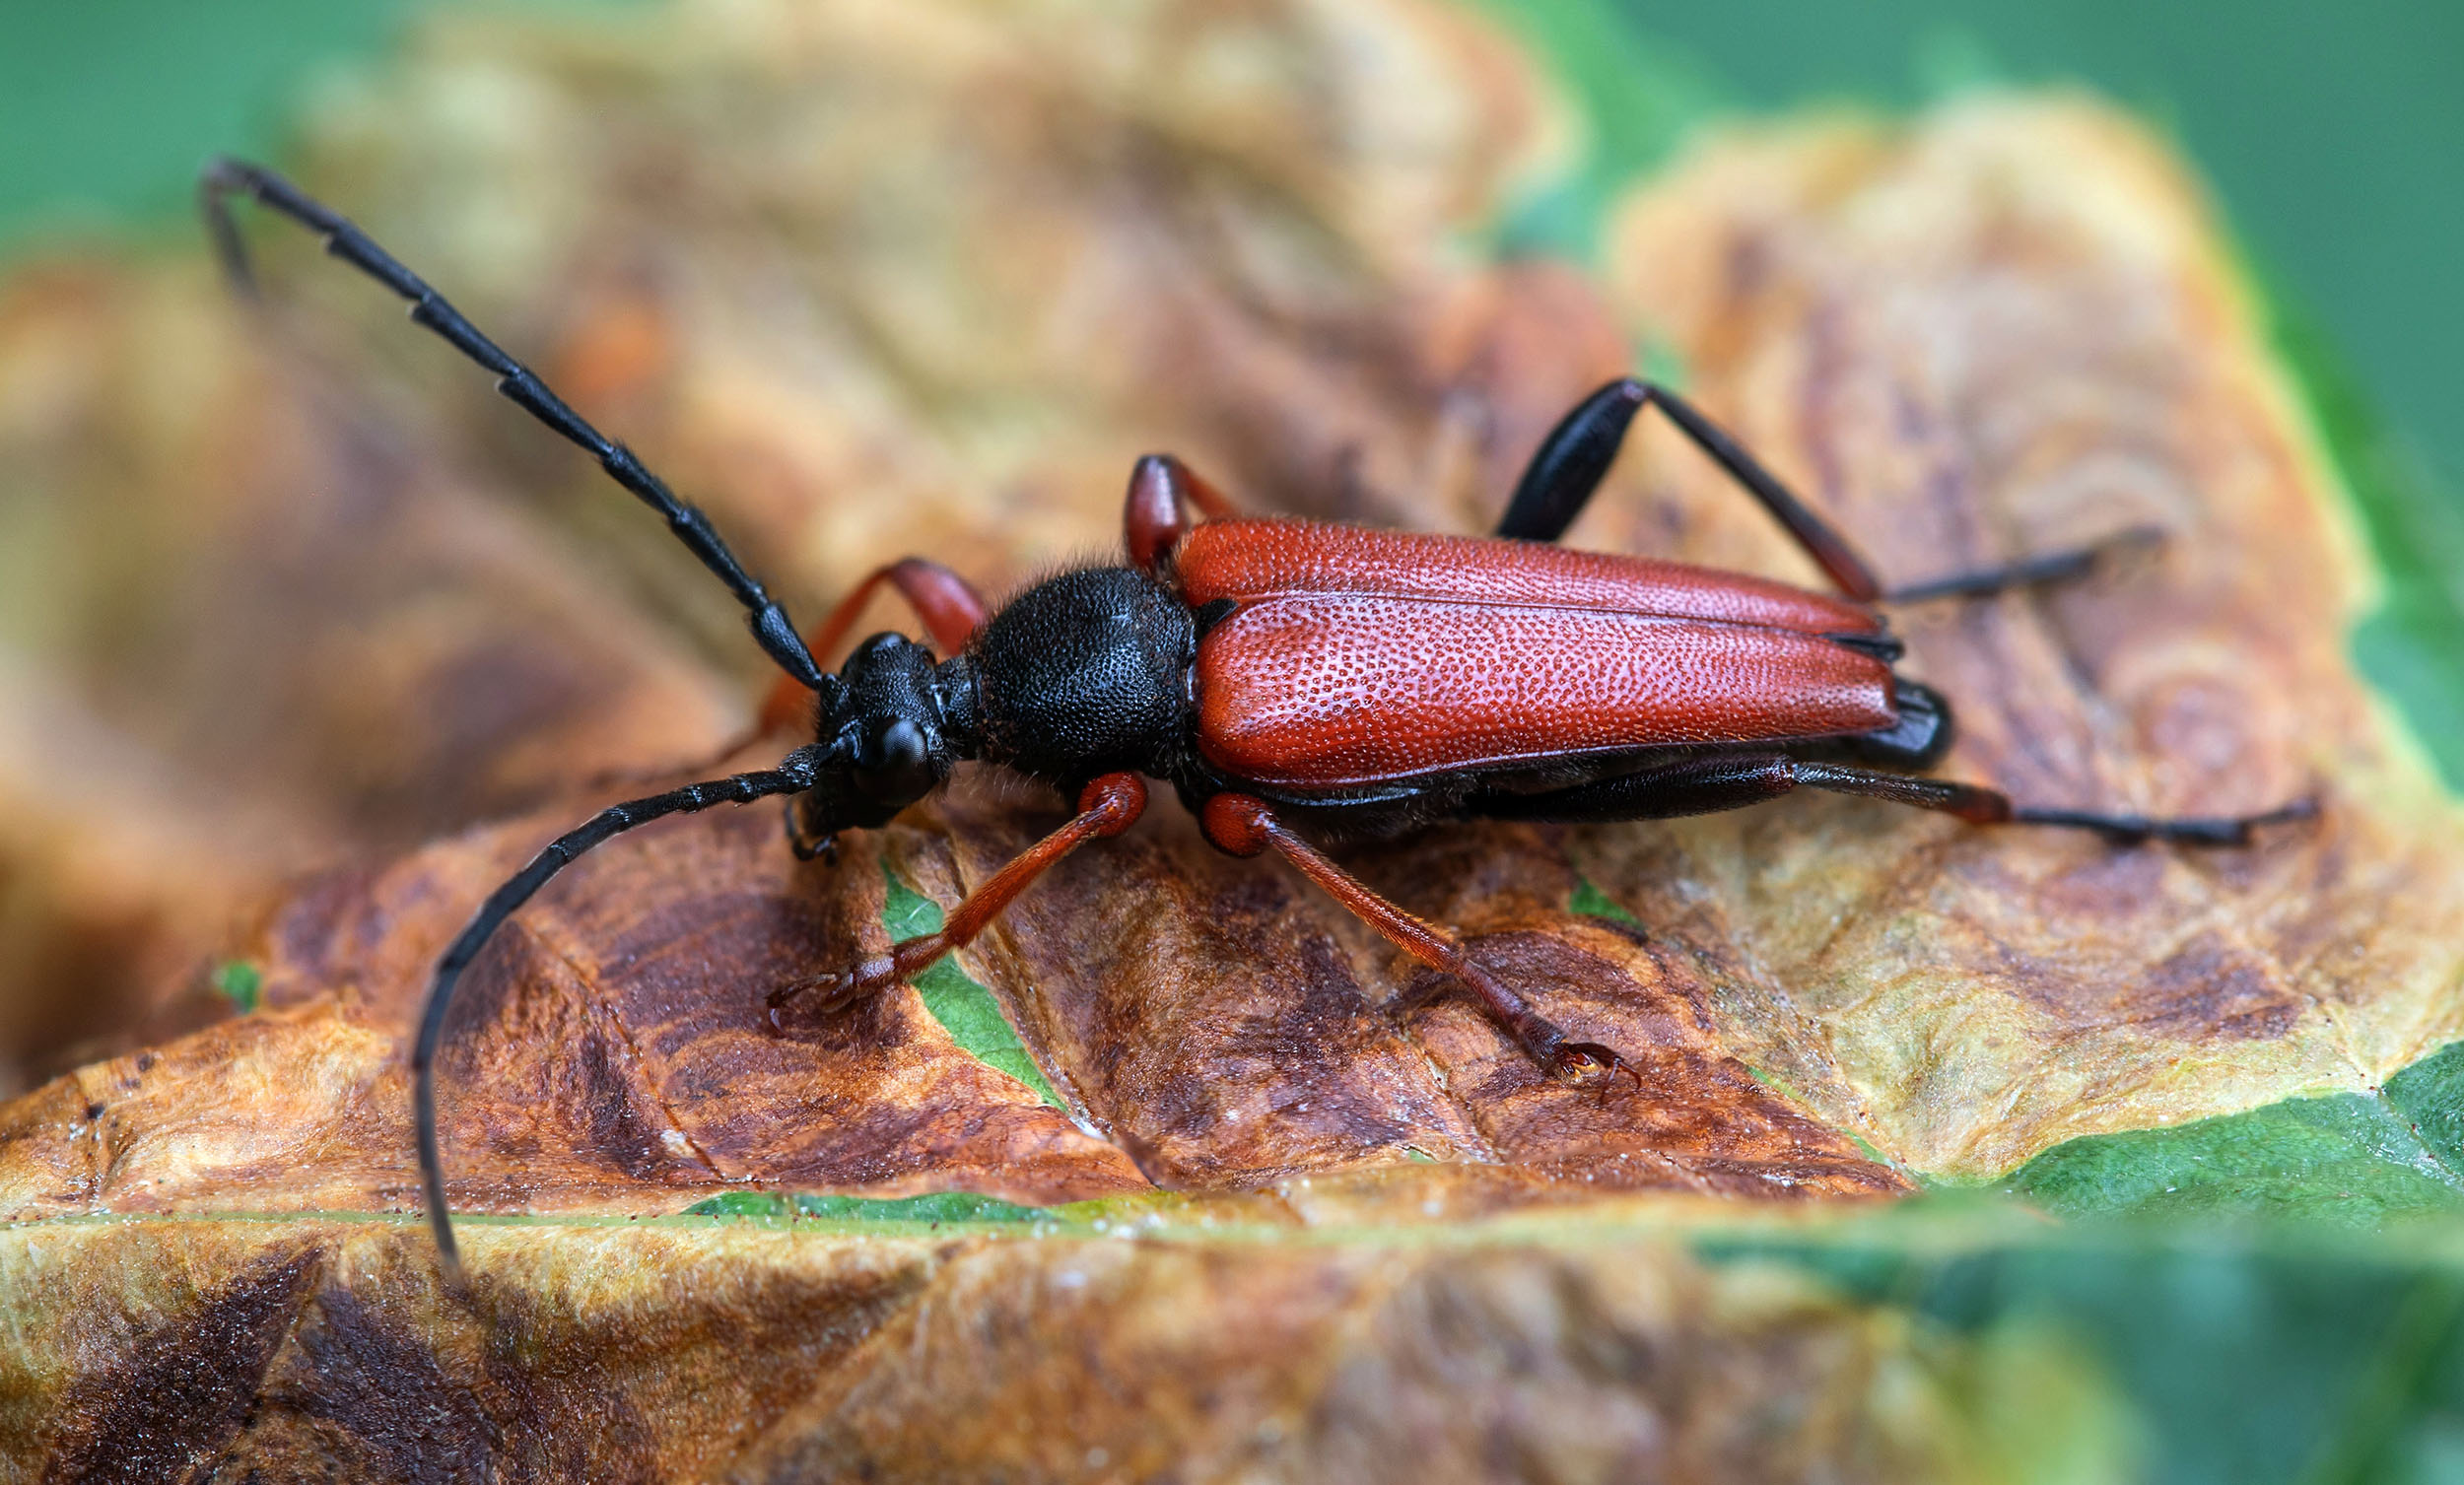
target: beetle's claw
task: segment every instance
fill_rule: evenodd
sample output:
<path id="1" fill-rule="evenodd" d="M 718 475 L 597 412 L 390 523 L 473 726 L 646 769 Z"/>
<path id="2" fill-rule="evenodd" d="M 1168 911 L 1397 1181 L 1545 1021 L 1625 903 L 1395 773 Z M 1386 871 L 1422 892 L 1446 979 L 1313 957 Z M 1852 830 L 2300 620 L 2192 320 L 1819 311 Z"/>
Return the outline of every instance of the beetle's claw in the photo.
<path id="1" fill-rule="evenodd" d="M 774 1035 L 784 1035 L 787 1029 L 786 1014 L 790 1003 L 810 995 L 814 997 L 814 1009 L 823 1014 L 840 1009 L 854 998 L 856 977 L 848 973 L 812 977 L 790 982 L 769 993 L 765 1000 L 767 1019 Z"/>
<path id="2" fill-rule="evenodd" d="M 1604 1096 L 1619 1073 L 1632 1079 L 1639 1093 L 1643 1085 L 1638 1071 L 1614 1050 L 1601 1044 L 1589 1043 L 1564 1043 L 1552 1052 L 1549 1060 L 1551 1074 L 1567 1080 L 1579 1082 L 1599 1078 Z"/>

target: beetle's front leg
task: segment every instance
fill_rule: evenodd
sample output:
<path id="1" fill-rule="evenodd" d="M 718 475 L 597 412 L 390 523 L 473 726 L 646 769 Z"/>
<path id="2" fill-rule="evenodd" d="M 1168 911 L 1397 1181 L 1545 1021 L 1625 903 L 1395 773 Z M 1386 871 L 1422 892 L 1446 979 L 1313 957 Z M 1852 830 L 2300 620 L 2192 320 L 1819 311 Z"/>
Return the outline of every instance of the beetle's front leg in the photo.
<path id="1" fill-rule="evenodd" d="M 804 643 L 819 664 L 828 664 L 868 603 L 885 583 L 895 589 L 913 607 L 937 652 L 945 658 L 959 652 L 986 618 L 987 604 L 966 580 L 942 565 L 926 559 L 910 557 L 878 568 L 852 589 L 820 624 L 807 633 Z M 712 754 L 687 764 L 667 764 L 652 771 L 621 770 L 593 777 L 587 785 L 591 790 L 622 781 L 710 772 L 769 735 L 798 727 L 810 730 L 813 691 L 785 675 L 770 690 L 749 728 L 727 740 Z M 810 859 L 829 850 L 829 835 L 806 829 L 790 799 L 787 814 L 787 836 L 798 859 Z"/>
<path id="2" fill-rule="evenodd" d="M 957 654 L 984 622 L 989 609 L 985 601 L 965 579 L 937 562 L 912 557 L 879 567 L 854 587 L 808 636 L 807 648 L 822 663 L 828 663 L 873 596 L 885 584 L 896 590 L 916 613 L 941 658 Z M 809 726 L 810 693 L 789 684 L 775 685 L 757 716 L 756 735 L 765 736 L 800 722 Z"/>
<path id="3" fill-rule="evenodd" d="M 806 999 L 818 1010 L 828 1012 L 911 979 L 953 950 L 965 946 L 1044 872 L 1086 841 L 1120 834 L 1141 816 L 1148 795 L 1143 780 L 1131 773 L 1101 775 L 1081 791 L 1076 817 L 1012 860 L 949 913 L 941 930 L 899 941 L 889 953 L 870 958 L 844 972 L 809 977 L 787 984 L 766 997 L 773 1030 L 781 1029 L 789 1003 Z"/>
<path id="4" fill-rule="evenodd" d="M 1413 958 L 1456 978 L 1474 992 L 1487 1012 L 1536 1062 L 1555 1076 L 1572 1078 L 1622 1072 L 1640 1084 L 1640 1076 L 1616 1051 L 1599 1044 L 1569 1041 L 1561 1029 L 1539 1013 L 1526 999 L 1476 963 L 1457 938 L 1384 899 L 1285 828 L 1262 799 L 1226 792 L 1208 799 L 1201 812 L 1200 825 L 1211 844 L 1237 856 L 1255 856 L 1270 846 L 1343 906 Z"/>

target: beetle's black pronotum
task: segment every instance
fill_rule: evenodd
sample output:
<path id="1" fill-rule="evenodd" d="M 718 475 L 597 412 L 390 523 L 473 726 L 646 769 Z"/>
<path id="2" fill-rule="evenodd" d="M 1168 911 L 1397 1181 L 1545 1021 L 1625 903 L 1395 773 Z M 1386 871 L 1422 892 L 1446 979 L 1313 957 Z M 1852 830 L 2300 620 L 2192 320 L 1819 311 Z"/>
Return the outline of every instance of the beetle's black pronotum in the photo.
<path id="1" fill-rule="evenodd" d="M 1805 786 L 1900 802 L 1977 822 L 2080 827 L 2116 842 L 2246 844 L 2253 828 L 2308 815 L 2307 801 L 2250 817 L 2169 819 L 2016 806 L 1996 790 L 1918 776 L 1949 749 L 1953 721 L 1948 700 L 1894 670 L 1903 652 L 1876 604 L 1977 594 L 2079 575 L 2136 531 L 2099 545 L 1886 591 L 1845 539 L 1715 425 L 1668 389 L 1628 377 L 1608 384 L 1572 411 L 1540 443 L 1491 538 L 1440 538 L 1301 521 L 1246 519 L 1175 458 L 1149 455 L 1133 466 L 1125 520 L 1126 563 L 1065 572 L 991 610 L 960 577 L 922 558 L 883 566 L 805 641 L 702 516 L 350 223 L 265 169 L 223 159 L 205 170 L 200 192 L 214 239 L 235 284 L 254 292 L 227 197 L 241 192 L 321 236 L 326 249 L 409 300 L 412 317 L 494 373 L 503 394 L 596 458 L 611 477 L 650 506 L 743 604 L 756 641 L 809 701 L 814 737 L 775 767 L 614 805 L 556 841 L 491 896 L 441 958 L 411 1050 L 423 1189 L 441 1254 L 456 1262 L 436 1136 L 434 1063 L 456 980 L 501 924 L 573 858 L 622 832 L 671 814 L 785 795 L 791 845 L 810 857 L 847 830 L 882 826 L 972 759 L 1055 785 L 1078 812 L 954 908 L 941 930 L 775 990 L 771 1012 L 826 1011 L 898 982 L 974 937 L 1045 869 L 1086 841 L 1126 830 L 1144 809 L 1146 776 L 1169 781 L 1217 847 L 1246 856 L 1272 848 L 1413 958 L 1455 976 L 1532 1057 L 1556 1075 L 1599 1076 L 1624 1065 L 1610 1047 L 1570 1040 L 1445 931 L 1384 901 L 1296 833 L 1378 837 L 1449 820 L 1621 821 L 1728 810 Z M 1635 415 L 1651 403 L 1763 506 L 1833 580 L 1839 596 L 1653 560 L 1572 552 L 1554 545 L 1602 481 Z M 835 676 L 817 668 L 882 583 L 912 602 L 938 651 L 889 633 L 858 643 Z"/>

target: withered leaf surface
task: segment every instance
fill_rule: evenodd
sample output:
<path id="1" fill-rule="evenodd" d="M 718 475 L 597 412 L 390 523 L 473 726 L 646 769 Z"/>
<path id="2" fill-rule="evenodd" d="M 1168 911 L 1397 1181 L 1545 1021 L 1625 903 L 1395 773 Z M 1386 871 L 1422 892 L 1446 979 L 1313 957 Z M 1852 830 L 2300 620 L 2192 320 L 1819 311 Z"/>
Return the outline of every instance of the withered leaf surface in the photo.
<path id="1" fill-rule="evenodd" d="M 64 1474 L 205 1461 L 259 1477 L 452 1478 L 481 1472 L 560 1481 L 1080 1479 L 1115 1471 L 1129 1478 L 1417 1480 L 1429 1478 L 1969 1480 L 2012 1462 L 1972 1421 L 1974 1389 L 2003 1390 L 2092 1456 L 2110 1394 L 2062 1351 L 1929 1334 L 1778 1264 L 1702 1264 L 1641 1213 L 1612 1200 L 1549 1237 L 1474 1221 L 1445 1240 L 1398 1248 L 1379 1234 L 1446 1182 L 1416 1172 L 1389 1192 L 1362 1191 L 1358 1226 L 1311 1226 L 1287 1212 L 1193 1206 L 1133 1239 L 1099 1216 L 1036 1227 L 473 1227 L 469 1287 L 443 1288 L 414 1228 L 311 1219 L 58 1225 L 0 1234 L 0 1281 L 25 1299 L 1 1356 L 0 1432 L 38 1445 Z"/>
<path id="2" fill-rule="evenodd" d="M 1060 800 L 979 776 L 820 863 L 795 863 L 769 809 L 672 819 L 586 856 L 509 925 L 469 977 L 443 1066 L 450 1193 L 469 1224 L 470 1284 L 447 1290 L 415 1227 L 312 1215 L 414 1203 L 402 1040 L 438 952 L 490 888 L 563 828 L 719 747 L 757 694 L 738 617 L 639 511 L 458 369 L 399 355 L 394 307 L 268 235 L 277 323 L 244 323 L 188 263 L 23 276 L 0 299 L 0 454 L 149 544 L 70 571 L 67 636 L 11 631 L 0 746 L 0 858 L 28 934 L 0 969 L 59 1001 L 9 1023 L 19 1066 L 43 1067 L 127 1010 L 115 1048 L 0 1109 L 0 1280 L 22 1302 L 0 1355 L 0 1430 L 69 1474 L 109 1461 L 296 1473 L 875 1479 L 1510 1475 L 1582 1477 L 1972 1479 L 2000 1468 L 1953 1394 L 1997 1356 L 1783 1270 L 1700 1264 L 1672 1234 L 1757 1197 L 1863 1198 L 2006 1172 L 2069 1136 L 2174 1122 L 2377 1079 L 2463 1031 L 2457 820 L 2345 665 L 2344 629 L 2366 594 L 2334 493 L 2193 190 L 2138 131 L 2079 102 L 1973 102 L 1904 128 L 1834 122 L 1719 139 L 1620 214 L 1603 290 L 1563 266 L 1480 267 L 1466 246 L 1547 146 L 1547 100 L 1513 48 L 1458 12 L 1413 0 L 1116 6 L 1096 47 L 1069 5 L 682 3 L 611 27 L 460 19 L 308 121 L 302 169 L 692 493 L 805 618 L 882 560 L 926 551 L 993 591 L 1117 543 L 1120 483 L 1135 454 L 1171 446 L 1254 507 L 1460 531 L 1485 529 L 1540 432 L 1644 342 L 1682 361 L 1700 397 L 1905 581 L 2155 522 L 2174 538 L 2156 558 L 2073 588 L 1905 611 L 1912 669 L 1954 697 L 1965 733 L 1949 769 L 2044 804 L 2224 813 L 2316 792 L 2322 819 L 2211 854 L 2003 831 L 1828 798 L 1664 826 L 1466 828 L 1339 852 L 1379 892 L 1452 926 L 1572 1034 L 1624 1051 L 1642 1086 L 1550 1083 L 1467 1002 L 1283 869 L 1210 851 L 1175 803 L 1058 867 L 964 956 L 1064 1108 L 966 1051 L 910 987 L 773 1033 L 761 998 L 782 980 L 883 949 L 887 880 L 951 905 L 1061 817 Z M 1575 540 L 1810 578 L 1749 505 L 1661 431 L 1642 434 Z M 1009 1225 L 623 1223 L 768 1189 L 889 1197 L 971 1190 L 1049 1212 Z M 2103 1407 L 2055 1352 L 2027 1352 L 2030 1408 Z M 232 1016 L 204 990 L 206 957 L 244 965 L 262 1006 Z M 109 599 L 134 582 L 148 601 L 116 631 Z"/>

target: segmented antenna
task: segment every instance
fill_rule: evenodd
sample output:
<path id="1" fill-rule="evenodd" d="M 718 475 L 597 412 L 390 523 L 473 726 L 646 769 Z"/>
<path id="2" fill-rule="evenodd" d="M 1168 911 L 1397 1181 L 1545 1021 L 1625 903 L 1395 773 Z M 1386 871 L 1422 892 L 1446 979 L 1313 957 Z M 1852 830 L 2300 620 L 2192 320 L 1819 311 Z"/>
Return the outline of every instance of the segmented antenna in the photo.
<path id="1" fill-rule="evenodd" d="M 497 376 L 496 389 L 543 424 L 595 457 L 609 476 L 662 515 L 677 538 L 725 585 L 748 612 L 751 631 L 766 652 L 789 676 L 809 689 L 822 692 L 828 683 L 780 604 L 743 569 L 699 508 L 680 500 L 625 446 L 606 438 L 577 414 L 531 371 L 506 353 L 426 283 L 369 238 L 354 223 L 305 194 L 276 171 L 220 156 L 208 164 L 199 178 L 199 201 L 218 254 L 234 286 L 245 297 L 256 298 L 256 281 L 229 206 L 229 195 L 239 191 L 319 236 L 326 253 L 359 269 L 411 303 L 410 317 Z"/>
<path id="2" fill-rule="evenodd" d="M 420 1171 L 430 1225 L 447 1270 L 458 1271 L 458 1254 L 445 1193 L 436 1117 L 435 1062 L 459 978 L 505 920 L 582 853 L 618 835 L 668 815 L 695 812 L 725 803 L 742 803 L 810 787 L 827 748 L 809 744 L 788 755 L 776 770 L 736 775 L 724 779 L 696 782 L 665 793 L 613 805 L 549 844 L 522 869 L 494 892 L 441 958 L 419 1022 L 411 1058 Z"/>

